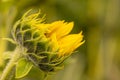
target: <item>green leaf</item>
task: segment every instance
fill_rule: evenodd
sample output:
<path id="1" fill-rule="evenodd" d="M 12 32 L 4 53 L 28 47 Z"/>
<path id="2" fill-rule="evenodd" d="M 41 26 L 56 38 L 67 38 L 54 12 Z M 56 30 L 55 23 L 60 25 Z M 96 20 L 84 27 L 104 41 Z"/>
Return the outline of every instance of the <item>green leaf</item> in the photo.
<path id="1" fill-rule="evenodd" d="M 16 73 L 15 77 L 17 78 L 21 78 L 27 75 L 31 69 L 33 65 L 32 63 L 28 61 L 24 58 L 21 58 L 16 65 Z"/>

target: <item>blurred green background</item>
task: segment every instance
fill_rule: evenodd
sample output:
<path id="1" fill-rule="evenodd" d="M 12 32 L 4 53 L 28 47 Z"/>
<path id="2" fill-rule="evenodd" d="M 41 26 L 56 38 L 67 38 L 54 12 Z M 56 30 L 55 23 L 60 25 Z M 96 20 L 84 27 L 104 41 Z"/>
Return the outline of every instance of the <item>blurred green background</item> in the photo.
<path id="1" fill-rule="evenodd" d="M 50 22 L 58 20 L 64 20 L 70 22 L 70 21 L 74 21 L 74 28 L 72 32 L 70 33 L 77 33 L 83 30 L 84 39 L 87 41 L 79 48 L 77 53 L 73 54 L 66 62 L 66 64 L 64 70 L 59 71 L 57 74 L 49 76 L 47 80 L 120 80 L 120 30 L 120 19 L 119 21 L 120 15 L 120 0 L 0 0 L 0 76 L 1 75 L 4 68 L 7 62 L 7 61 L 3 59 L 4 54 L 2 54 L 6 51 L 10 50 L 10 51 L 14 50 L 14 45 L 6 41 L 3 41 L 1 38 L 6 37 L 11 37 L 11 29 L 13 25 L 27 10 L 32 9 L 34 10 L 32 11 L 37 11 L 40 9 L 43 14 L 45 13 L 46 15 L 46 22 Z M 41 75 L 42 75 L 39 69 L 35 68 L 33 68 L 28 75 L 21 79 L 15 79 L 18 80 L 41 80 Z"/>

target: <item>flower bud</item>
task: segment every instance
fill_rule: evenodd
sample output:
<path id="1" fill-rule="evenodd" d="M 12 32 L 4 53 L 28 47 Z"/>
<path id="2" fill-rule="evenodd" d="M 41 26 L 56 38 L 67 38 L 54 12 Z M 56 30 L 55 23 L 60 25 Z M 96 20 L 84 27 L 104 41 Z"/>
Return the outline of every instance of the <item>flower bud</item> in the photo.
<path id="1" fill-rule="evenodd" d="M 34 65 L 38 67 L 43 71 L 48 73 L 52 72 L 56 72 L 57 70 L 61 69 L 62 65 L 62 64 L 66 58 L 70 56 L 72 52 L 82 44 L 85 42 L 81 42 L 83 38 L 83 37 L 81 33 L 77 34 L 74 34 L 68 35 L 71 30 L 72 30 L 73 26 L 73 22 L 67 23 L 66 23 L 63 21 L 58 21 L 48 24 L 44 23 L 44 17 L 40 18 L 38 18 L 40 12 L 33 14 L 32 14 L 28 16 L 29 10 L 28 12 L 24 14 L 22 18 L 17 22 L 16 23 L 13 28 L 13 35 L 14 39 L 18 45 L 19 46 L 24 50 L 22 55 L 24 56 L 32 62 L 34 63 Z"/>

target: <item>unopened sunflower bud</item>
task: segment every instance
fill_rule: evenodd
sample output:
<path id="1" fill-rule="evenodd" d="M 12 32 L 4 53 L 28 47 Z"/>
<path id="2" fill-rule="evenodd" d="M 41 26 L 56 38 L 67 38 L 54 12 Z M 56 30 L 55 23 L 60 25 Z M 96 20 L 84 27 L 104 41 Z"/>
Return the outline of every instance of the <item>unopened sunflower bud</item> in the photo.
<path id="1" fill-rule="evenodd" d="M 74 34 L 68 35 L 71 30 L 72 30 L 73 26 L 73 22 L 67 23 L 63 21 L 57 21 L 50 24 L 46 24 L 42 22 L 44 22 L 44 18 L 38 18 L 38 17 L 40 13 L 38 13 L 32 14 L 28 16 L 29 11 L 17 22 L 16 23 L 13 28 L 13 35 L 14 39 L 18 45 L 22 48 L 20 49 L 25 49 L 25 51 L 23 55 L 24 56 L 26 57 L 43 71 L 48 73 L 49 72 L 54 72 L 60 69 L 61 66 L 65 59 L 77 48 L 82 44 L 85 42 L 81 42 L 83 38 L 83 37 L 81 33 L 77 34 Z"/>

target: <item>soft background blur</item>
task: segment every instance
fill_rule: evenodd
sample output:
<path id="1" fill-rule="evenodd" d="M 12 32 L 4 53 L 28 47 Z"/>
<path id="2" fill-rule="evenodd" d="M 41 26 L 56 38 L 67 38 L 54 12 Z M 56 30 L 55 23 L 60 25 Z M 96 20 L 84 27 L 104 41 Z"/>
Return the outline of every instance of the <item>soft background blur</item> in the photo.
<path id="1" fill-rule="evenodd" d="M 43 14 L 45 13 L 46 15 L 46 22 L 50 22 L 58 20 L 64 20 L 70 22 L 70 21 L 74 21 L 74 28 L 72 32 L 77 33 L 83 30 L 84 38 L 87 41 L 77 50 L 79 51 L 71 56 L 66 62 L 65 68 L 54 75 L 48 77 L 48 80 L 120 80 L 120 28 L 120 0 L 0 0 L 0 76 L 2 73 L 2 71 L 5 66 L 7 61 L 3 60 L 3 52 L 10 50 L 10 51 L 14 50 L 14 45 L 6 41 L 1 40 L 2 37 L 11 37 L 11 31 L 10 31 L 15 21 L 19 19 L 26 11 L 32 8 L 34 12 L 39 10 L 40 8 Z M 41 78 L 41 73 L 37 68 L 33 68 L 27 76 L 21 79 L 15 79 L 18 80 L 40 80 Z"/>

